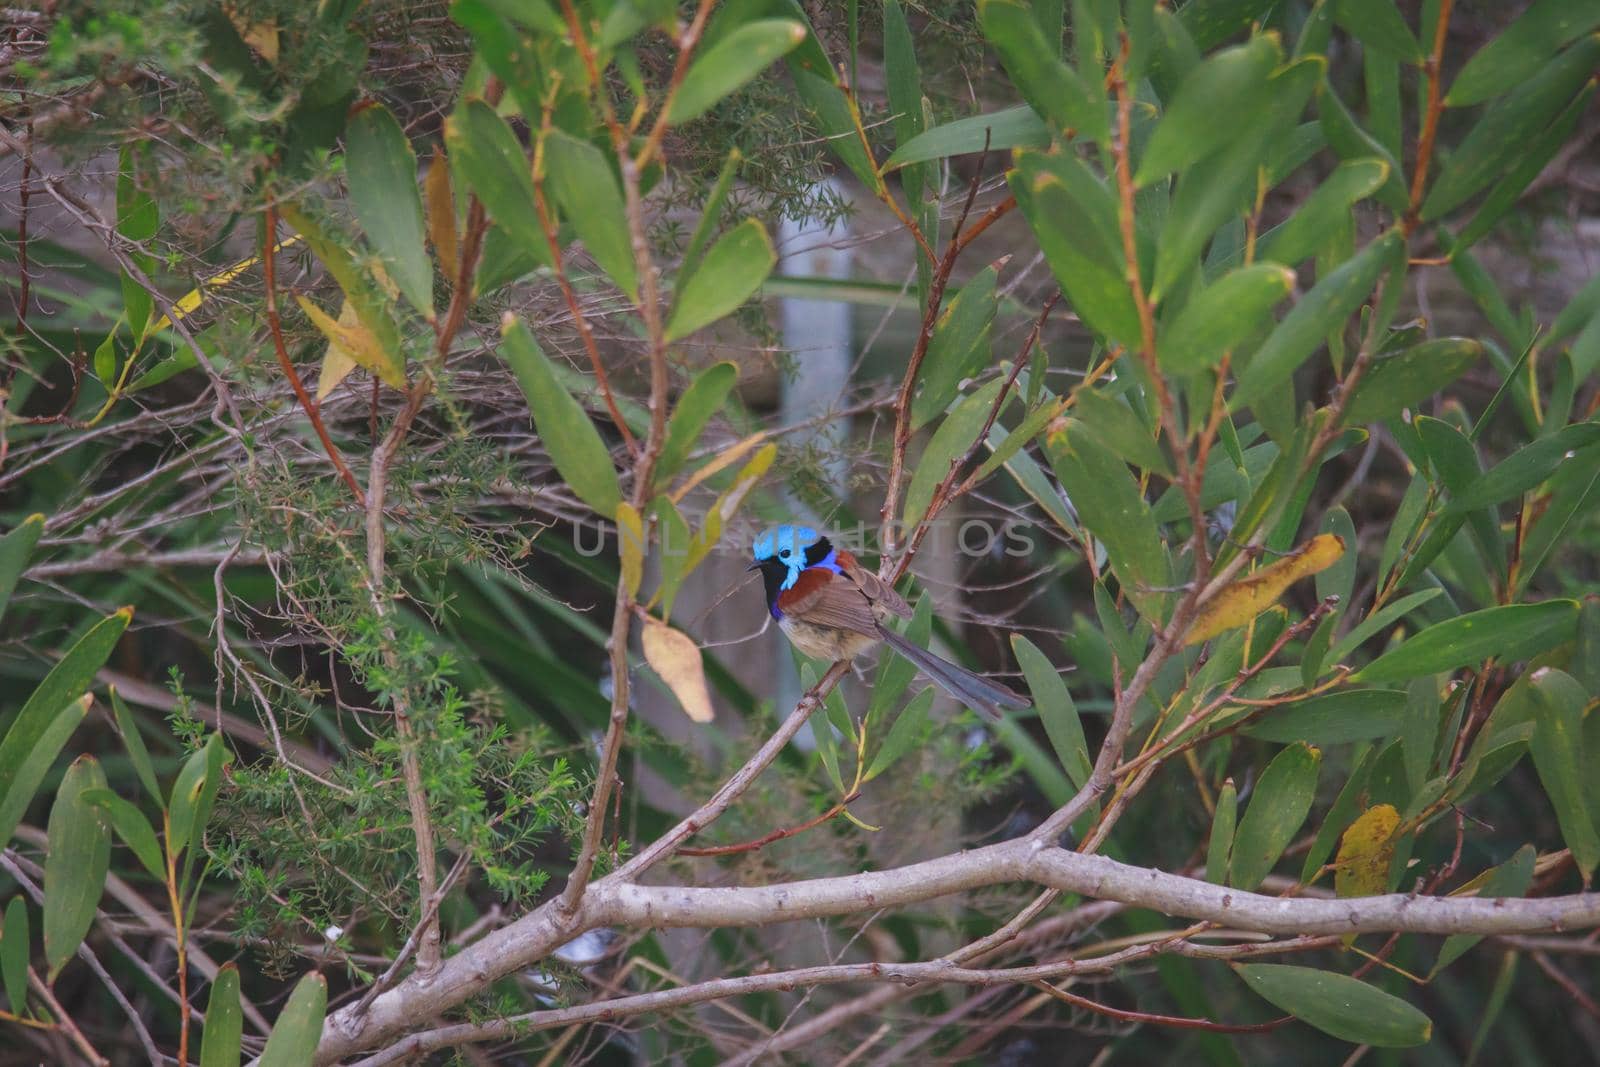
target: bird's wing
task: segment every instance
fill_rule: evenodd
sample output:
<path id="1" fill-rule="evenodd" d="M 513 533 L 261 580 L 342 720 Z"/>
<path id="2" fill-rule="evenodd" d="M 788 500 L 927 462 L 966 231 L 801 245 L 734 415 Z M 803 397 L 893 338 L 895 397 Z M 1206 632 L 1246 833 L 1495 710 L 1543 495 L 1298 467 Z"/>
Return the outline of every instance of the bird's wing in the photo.
<path id="1" fill-rule="evenodd" d="M 784 616 L 815 625 L 837 628 L 876 636 L 876 623 L 869 600 L 857 585 L 826 568 L 814 567 L 801 572 L 795 586 L 778 594 L 777 605 Z"/>
<path id="2" fill-rule="evenodd" d="M 837 553 L 838 562 L 845 575 L 855 583 L 870 602 L 881 605 L 896 617 L 909 618 L 913 613 L 904 598 L 888 584 L 866 569 L 851 554 L 841 551 Z"/>

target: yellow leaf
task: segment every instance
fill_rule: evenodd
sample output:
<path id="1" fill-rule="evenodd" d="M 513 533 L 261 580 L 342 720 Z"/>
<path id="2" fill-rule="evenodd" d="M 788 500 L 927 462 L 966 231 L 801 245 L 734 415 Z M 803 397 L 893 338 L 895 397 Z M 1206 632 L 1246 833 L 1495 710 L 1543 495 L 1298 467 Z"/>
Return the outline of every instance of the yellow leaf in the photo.
<path id="1" fill-rule="evenodd" d="M 323 401 L 358 365 L 353 356 L 338 340 L 330 339 L 324 354 L 317 390 L 317 401 Z M 359 327 L 359 319 L 348 301 L 343 301 L 337 323 L 341 326 L 353 329 Z"/>
<path id="2" fill-rule="evenodd" d="M 275 22 L 248 23 L 232 4 L 223 4 L 223 10 L 246 44 L 253 48 L 269 63 L 276 63 L 279 55 L 279 33 Z"/>
<path id="3" fill-rule="evenodd" d="M 733 485 L 723 493 L 708 511 L 702 529 L 691 541 L 683 574 L 688 574 L 702 561 L 719 541 L 724 524 L 733 518 L 745 497 L 769 469 L 777 454 L 777 445 L 768 443 L 742 468 Z"/>
<path id="4" fill-rule="evenodd" d="M 615 518 L 617 522 L 621 574 L 627 594 L 631 599 L 637 595 L 642 580 L 644 539 L 643 525 L 640 515 L 630 503 L 623 501 L 618 504 Z"/>
<path id="5" fill-rule="evenodd" d="M 691 720 L 700 723 L 712 722 L 714 714 L 704 672 L 700 649 L 688 636 L 670 626 L 652 618 L 646 622 L 642 636 L 642 645 L 647 662 L 670 688 Z"/>
<path id="6" fill-rule="evenodd" d="M 448 166 L 443 150 L 436 146 L 424 182 L 429 235 L 439 259 L 441 271 L 453 285 L 458 276 L 458 260 L 455 203 Z"/>
<path id="7" fill-rule="evenodd" d="M 199 308 L 206 289 L 217 289 L 225 286 L 255 265 L 259 257 L 251 256 L 204 280 L 200 286 L 187 293 L 174 302 L 175 317 L 180 320 Z M 153 324 L 148 333 L 153 334 L 172 325 L 172 318 L 164 315 Z M 301 238 L 296 234 L 278 243 L 274 248 L 275 252 L 299 242 Z"/>
<path id="8" fill-rule="evenodd" d="M 1336 859 L 1335 884 L 1336 895 L 1342 898 L 1376 895 L 1386 891 L 1390 866 L 1395 850 L 1395 832 L 1400 820 L 1398 811 L 1392 805 L 1380 804 L 1368 809 L 1345 830 Z"/>
<path id="9" fill-rule="evenodd" d="M 690 491 L 705 480 L 737 462 L 752 449 L 767 439 L 771 434 L 767 431 L 760 431 L 741 440 L 723 451 L 715 458 L 692 473 L 677 490 L 670 494 L 674 504 L 680 504 Z"/>
<path id="10" fill-rule="evenodd" d="M 1243 626 L 1277 602 L 1290 585 L 1299 579 L 1318 573 L 1335 563 L 1345 552 L 1345 542 L 1336 534 L 1320 534 L 1291 554 L 1231 584 L 1215 595 L 1200 611 L 1185 640 L 1186 645 L 1198 644 L 1228 630 Z"/>
<path id="11" fill-rule="evenodd" d="M 302 295 L 296 294 L 295 299 L 315 325 L 330 341 L 339 345 L 358 364 L 373 372 L 384 382 L 396 388 L 404 388 L 406 384 L 403 369 L 393 362 L 376 336 L 359 321 L 349 325 L 333 319 L 314 303 Z"/>

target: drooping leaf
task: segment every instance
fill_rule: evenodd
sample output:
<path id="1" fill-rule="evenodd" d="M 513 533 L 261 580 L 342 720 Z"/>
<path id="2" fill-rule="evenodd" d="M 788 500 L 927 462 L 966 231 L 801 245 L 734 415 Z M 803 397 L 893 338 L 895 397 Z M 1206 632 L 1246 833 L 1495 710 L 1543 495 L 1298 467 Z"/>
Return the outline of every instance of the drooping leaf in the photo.
<path id="1" fill-rule="evenodd" d="M 667 341 L 680 339 L 730 314 L 759 290 L 776 261 L 776 252 L 764 227 L 758 219 L 748 218 L 727 232 L 710 247 L 701 264 L 682 291 L 676 292 L 665 330 Z"/>
<path id="2" fill-rule="evenodd" d="M 1548 666 L 1535 670 L 1528 688 L 1534 704 L 1534 730 L 1531 746 L 1534 764 L 1577 868 L 1586 885 L 1600 859 L 1600 838 L 1584 795 L 1583 720 L 1591 695 L 1572 676 Z"/>
<path id="3" fill-rule="evenodd" d="M 674 407 L 667 426 L 665 442 L 656 466 L 657 478 L 664 481 L 680 470 L 712 415 L 721 410 L 738 377 L 737 366 L 730 362 L 721 362 L 706 368 L 699 373 L 680 397 Z"/>
<path id="4" fill-rule="evenodd" d="M 1554 600 L 1537 603 L 1504 605 L 1468 613 L 1428 626 L 1353 675 L 1352 682 L 1397 682 L 1476 664 L 1492 656 L 1508 662 L 1534 655 L 1569 639 L 1576 626 L 1578 603 L 1571 600 Z"/>
<path id="5" fill-rule="evenodd" d="M 1327 533 L 1317 535 L 1294 552 L 1243 578 L 1236 580 L 1218 592 L 1202 606 L 1185 639 L 1185 645 L 1198 644 L 1228 630 L 1244 625 L 1277 602 L 1290 585 L 1329 567 L 1344 555 L 1346 547 L 1344 540 L 1336 534 Z"/>
<path id="6" fill-rule="evenodd" d="M 1522 84 L 1487 108 L 1442 167 L 1420 209 L 1420 219 L 1430 221 L 1446 214 L 1504 173 L 1525 149 L 1530 132 L 1545 128 L 1587 84 L 1600 60 L 1600 34 L 1583 37 L 1553 59 L 1545 58 L 1538 70 Z"/>
<path id="7" fill-rule="evenodd" d="M 6 607 L 19 579 L 44 528 L 46 516 L 36 513 L 29 516 L 0 538 L 0 617 L 3 617 Z"/>
<path id="8" fill-rule="evenodd" d="M 111 829 L 107 811 L 86 799 L 85 793 L 106 788 L 105 774 L 92 756 L 80 756 L 67 770 L 52 805 L 48 825 L 48 849 L 44 866 L 43 935 L 49 982 L 53 982 L 67 961 L 74 955 L 93 922 L 109 866 Z"/>
<path id="9" fill-rule="evenodd" d="M 1371 688 L 1348 688 L 1310 697 L 1266 711 L 1244 728 L 1246 734 L 1263 740 L 1284 743 L 1300 741 L 1323 746 L 1394 736 L 1403 722 L 1406 708 L 1405 694 L 1395 690 Z"/>
<path id="10" fill-rule="evenodd" d="M 848 100 L 837 83 L 832 68 L 825 70 L 827 76 L 795 68 L 792 60 L 789 65 L 794 83 L 800 99 L 815 115 L 827 146 L 863 185 L 870 189 L 877 187 L 878 175 L 872 159 L 859 140 Z"/>
<path id="11" fill-rule="evenodd" d="M 637 271 L 624 198 L 618 179 L 604 153 L 592 144 L 552 129 L 544 140 L 544 161 L 547 189 L 583 243 L 588 253 L 624 293 L 637 303 L 639 299 Z"/>
<path id="12" fill-rule="evenodd" d="M 1431 1020 L 1416 1008 L 1400 999 L 1346 975 L 1304 967 L 1278 964 L 1233 965 L 1234 970 L 1254 992 L 1281 1010 L 1341 1040 L 1383 1048 L 1409 1047 L 1426 1043 L 1432 1035 Z"/>
<path id="13" fill-rule="evenodd" d="M 698 723 L 711 722 L 715 716 L 706 682 L 700 649 L 691 638 L 672 627 L 653 619 L 646 620 L 641 639 L 646 661 L 667 685 L 691 720 Z"/>
<path id="14" fill-rule="evenodd" d="M 1320 280 L 1275 328 L 1241 374 L 1230 405 L 1233 411 L 1255 403 L 1271 390 L 1283 389 L 1295 370 L 1311 355 L 1331 331 L 1341 328 L 1346 319 L 1365 301 L 1396 251 L 1403 247 L 1398 232 L 1389 231 Z"/>
<path id="15" fill-rule="evenodd" d="M 1171 584 L 1168 559 L 1149 508 L 1126 466 L 1088 433 L 1081 423 L 1069 419 L 1047 435 L 1046 448 L 1061 483 L 1089 531 L 1105 545 L 1109 564 L 1127 596 L 1148 619 L 1162 620 L 1167 588 Z"/>
<path id="16" fill-rule="evenodd" d="M 1456 236 L 1452 256 L 1462 253 L 1489 232 L 1520 200 L 1525 192 L 1546 168 L 1562 148 L 1569 143 L 1579 122 L 1588 113 L 1588 106 L 1596 91 L 1596 83 L 1591 80 L 1556 118 L 1520 153 L 1511 167 L 1485 196 L 1472 219 Z"/>
<path id="17" fill-rule="evenodd" d="M 1567 0 L 1536 0 L 1508 27 L 1471 57 L 1452 83 L 1444 101 L 1446 107 L 1464 107 L 1484 101 L 1521 85 L 1544 66 L 1562 47 L 1600 25 L 1600 8 Z"/>
<path id="18" fill-rule="evenodd" d="M 1227 147 L 1232 141 L 1248 135 L 1269 101 L 1267 81 L 1284 57 L 1275 35 L 1258 35 L 1244 44 L 1218 51 L 1189 72 L 1165 106 L 1140 159 L 1134 178 L 1136 186 L 1145 186 Z M 1229 122 L 1215 121 L 1219 115 L 1229 115 Z"/>
<path id="19" fill-rule="evenodd" d="M 1360 382 L 1354 396 L 1344 410 L 1344 423 L 1352 425 L 1360 425 L 1392 417 L 1432 396 L 1466 372 L 1483 354 L 1483 345 L 1477 341 L 1463 338 L 1443 338 L 1422 343 L 1407 351 L 1374 364 Z"/>
<path id="20" fill-rule="evenodd" d="M 1088 781 L 1092 768 L 1087 742 L 1077 707 L 1061 674 L 1041 651 L 1025 637 L 1015 634 L 1011 638 L 1011 644 L 1028 685 L 1028 689 L 1056 756 L 1073 788 L 1082 789 Z"/>
<path id="21" fill-rule="evenodd" d="M 123 608 L 95 624 L 78 640 L 34 690 L 0 739 L 0 843 L 8 843 L 33 795 L 70 733 L 87 711 L 88 701 L 79 703 L 131 620 L 132 608 Z"/>
<path id="22" fill-rule="evenodd" d="M 1125 461 L 1142 470 L 1160 473 L 1164 477 L 1171 478 L 1171 465 L 1157 443 L 1151 427 L 1127 404 L 1102 389 L 1086 388 L 1077 391 L 1073 411 L 1075 416 L 1099 441 Z"/>
<path id="23" fill-rule="evenodd" d="M 11 898 L 5 910 L 4 925 L 0 927 L 0 980 L 8 999 L 10 1011 L 16 1016 L 26 1015 L 27 970 L 31 954 L 30 926 L 26 901 L 19 893 Z"/>
<path id="24" fill-rule="evenodd" d="M 159 843 L 149 821 L 135 805 L 108 789 L 91 788 L 84 791 L 83 800 L 104 809 L 117 836 L 135 855 L 156 881 L 164 881 L 165 876 Z"/>
<path id="25" fill-rule="evenodd" d="M 137 723 L 114 685 L 108 691 L 124 749 L 127 753 L 143 786 L 152 799 L 159 805 L 165 805 L 147 748 L 138 730 Z"/>
<path id="26" fill-rule="evenodd" d="M 438 259 L 441 272 L 453 285 L 459 277 L 458 233 L 455 197 L 448 162 L 442 146 L 436 145 L 424 181 L 429 240 Z"/>
<path id="27" fill-rule="evenodd" d="M 312 1062 L 322 1033 L 327 1001 L 327 982 L 321 974 L 309 973 L 298 982 L 274 1024 L 266 1046 L 257 1062 L 257 1067 L 301 1067 Z"/>
<path id="28" fill-rule="evenodd" d="M 616 471 L 606 447 L 592 421 L 577 400 L 560 385 L 548 358 L 525 325 L 508 312 L 502 320 L 502 350 L 528 401 L 539 436 L 561 476 L 582 501 L 604 517 L 614 516 L 621 494 Z"/>
<path id="29" fill-rule="evenodd" d="M 1285 747 L 1268 765 L 1262 774 L 1236 832 L 1230 858 L 1230 883 L 1239 889 L 1254 890 L 1271 870 L 1305 820 L 1314 797 L 1321 757 L 1321 751 L 1302 742 Z"/>
<path id="30" fill-rule="evenodd" d="M 524 150 L 508 125 L 490 106 L 479 100 L 467 100 L 445 120 L 444 133 L 451 164 L 479 198 L 491 218 L 512 238 L 518 248 L 541 264 L 550 263 L 548 244 L 535 209 L 535 193 L 530 165 Z"/>
<path id="31" fill-rule="evenodd" d="M 942 420 L 919 458 L 906 491 L 902 520 L 907 530 L 915 529 L 926 516 L 937 487 L 952 471 L 952 465 L 973 448 L 1005 382 L 1003 378 L 996 377 L 977 391 L 962 400 L 954 410 Z"/>
<path id="32" fill-rule="evenodd" d="M 1525 895 L 1534 875 L 1537 852 L 1532 844 L 1524 844 L 1508 860 L 1487 872 L 1476 889 L 1476 895 L 1483 899 L 1518 898 Z M 1481 935 L 1457 934 L 1446 938 L 1440 948 L 1438 957 L 1430 975 L 1436 975 L 1483 939 Z"/>
<path id="33" fill-rule="evenodd" d="M 783 19 L 755 19 L 740 26 L 693 61 L 668 110 L 668 121 L 675 125 L 697 118 L 721 100 L 751 81 L 771 64 L 791 51 L 806 38 L 808 31 L 801 22 Z"/>
<path id="34" fill-rule="evenodd" d="M 645 541 L 642 520 L 637 510 L 628 501 L 619 501 L 615 513 L 619 546 L 619 564 L 623 587 L 630 599 L 637 596 L 642 579 Z"/>
<path id="35" fill-rule="evenodd" d="M 978 11 L 983 34 L 996 48 L 1008 74 L 1034 112 L 1050 120 L 1058 129 L 1075 131 L 1083 139 L 1103 141 L 1108 135 L 1107 113 L 1102 100 L 1097 100 L 1076 72 L 1061 60 L 1058 48 L 1047 40 L 1034 11 L 1015 0 L 980 0 Z"/>
<path id="36" fill-rule="evenodd" d="M 1285 222 L 1263 236 L 1258 247 L 1258 258 L 1295 266 L 1314 255 L 1326 241 L 1328 235 L 1348 217 L 1351 207 L 1358 201 L 1372 195 L 1383 186 L 1390 173 L 1389 164 L 1378 158 L 1345 159 Z"/>
<path id="37" fill-rule="evenodd" d="M 1232 778 L 1228 778 L 1224 782 L 1217 799 L 1208 842 L 1205 873 L 1206 880 L 1214 884 L 1226 884 L 1229 864 L 1237 823 L 1237 790 Z"/>
<path id="38" fill-rule="evenodd" d="M 936 692 L 931 686 L 917 693 L 899 713 L 863 775 L 863 780 L 871 780 L 883 772 L 921 740 L 929 727 L 931 710 Z"/>
<path id="39" fill-rule="evenodd" d="M 334 319 L 303 294 L 295 293 L 295 300 L 313 323 L 329 342 L 318 390 L 319 397 L 326 397 L 344 375 L 340 370 L 339 356 L 345 357 L 372 372 L 387 385 L 402 390 L 407 384 L 403 367 L 397 352 L 389 348 L 361 321 L 353 306 L 347 302 L 338 319 Z"/>
<path id="40" fill-rule="evenodd" d="M 1170 325 L 1161 331 L 1158 351 L 1160 364 L 1173 374 L 1190 374 L 1216 366 L 1224 356 L 1251 338 L 1268 320 L 1272 309 L 1294 290 L 1295 272 L 1278 264 L 1264 262 L 1243 267 L 1227 274 L 1190 299 Z"/>
<path id="41" fill-rule="evenodd" d="M 432 266 L 425 249 L 423 208 L 417 182 L 417 165 L 414 152 L 401 126 L 387 109 L 380 104 L 365 108 L 352 118 L 346 129 L 346 170 L 352 204 L 361 226 L 381 257 L 387 272 L 407 300 L 428 320 L 434 319 Z"/>
<path id="42" fill-rule="evenodd" d="M 1024 104 L 1011 107 L 993 113 L 968 117 L 930 128 L 897 148 L 883 164 L 884 173 L 912 164 L 983 151 L 987 143 L 990 153 L 1018 147 L 1041 147 L 1049 143 L 1050 133 L 1046 124 L 1032 108 Z"/>

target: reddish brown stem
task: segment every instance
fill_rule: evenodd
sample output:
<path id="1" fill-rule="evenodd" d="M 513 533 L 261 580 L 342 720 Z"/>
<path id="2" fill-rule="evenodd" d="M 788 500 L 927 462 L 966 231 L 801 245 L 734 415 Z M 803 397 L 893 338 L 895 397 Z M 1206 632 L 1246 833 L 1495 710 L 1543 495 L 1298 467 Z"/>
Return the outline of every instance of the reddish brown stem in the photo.
<path id="1" fill-rule="evenodd" d="M 1223 1033 L 1255 1033 L 1270 1032 L 1292 1021 L 1293 1016 L 1286 1016 L 1261 1024 L 1227 1024 L 1201 1018 L 1173 1016 L 1112 1007 L 1061 989 L 1049 982 L 1033 982 L 1036 987 L 1062 1001 L 1087 1010 L 1121 1020 L 1175 1028 L 1201 1030 Z"/>
<path id="2" fill-rule="evenodd" d="M 678 855 L 702 857 L 730 855 L 758 850 L 772 843 L 801 834 L 827 822 L 843 813 L 852 802 L 860 796 L 860 790 L 854 790 L 826 811 L 804 822 L 791 827 L 776 829 L 757 839 L 736 844 L 701 847 L 680 847 L 677 851 Z"/>
<path id="3" fill-rule="evenodd" d="M 1408 209 L 1402 224 L 1403 231 L 1408 235 L 1418 224 L 1418 214 L 1426 187 L 1426 181 L 1443 104 L 1441 90 L 1442 58 L 1454 0 L 1440 0 L 1432 50 L 1425 63 L 1427 82 L 1427 102 L 1420 133 Z"/>

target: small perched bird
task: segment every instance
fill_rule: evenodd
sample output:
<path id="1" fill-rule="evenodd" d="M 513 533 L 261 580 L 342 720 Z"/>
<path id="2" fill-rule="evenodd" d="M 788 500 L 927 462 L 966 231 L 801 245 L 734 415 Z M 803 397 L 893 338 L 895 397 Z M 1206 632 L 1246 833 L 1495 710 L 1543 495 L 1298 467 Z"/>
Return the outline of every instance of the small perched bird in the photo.
<path id="1" fill-rule="evenodd" d="M 753 542 L 751 570 L 761 570 L 769 612 L 792 643 L 806 655 L 823 660 L 851 659 L 883 640 L 961 703 L 999 719 L 1001 708 L 1028 708 L 1032 702 L 1008 688 L 947 661 L 918 646 L 882 624 L 889 616 L 910 617 L 911 611 L 904 599 L 891 587 L 861 566 L 848 552 L 836 548 L 813 528 L 785 524 L 766 530 Z"/>

